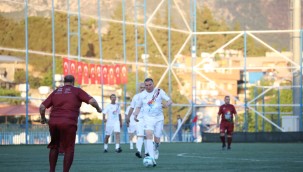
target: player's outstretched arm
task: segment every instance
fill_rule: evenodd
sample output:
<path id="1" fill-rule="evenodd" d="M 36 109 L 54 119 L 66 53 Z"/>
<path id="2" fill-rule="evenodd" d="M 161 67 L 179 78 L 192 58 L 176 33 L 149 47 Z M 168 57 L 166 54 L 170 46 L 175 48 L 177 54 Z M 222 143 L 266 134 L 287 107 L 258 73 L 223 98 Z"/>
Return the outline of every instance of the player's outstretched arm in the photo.
<path id="1" fill-rule="evenodd" d="M 92 98 L 89 100 L 89 104 L 93 106 L 95 109 L 96 107 L 97 112 L 101 113 L 102 111 L 102 110 L 99 106 L 97 102 L 94 98 Z"/>

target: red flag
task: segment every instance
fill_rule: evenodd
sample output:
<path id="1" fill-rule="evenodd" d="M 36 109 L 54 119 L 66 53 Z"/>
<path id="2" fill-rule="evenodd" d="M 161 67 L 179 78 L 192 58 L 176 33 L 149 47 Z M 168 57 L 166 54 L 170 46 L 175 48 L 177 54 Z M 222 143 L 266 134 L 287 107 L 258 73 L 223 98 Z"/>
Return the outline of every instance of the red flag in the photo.
<path id="1" fill-rule="evenodd" d="M 96 81 L 95 80 L 96 84 L 101 84 L 101 65 L 96 65 L 96 77 L 95 79 Z"/>
<path id="2" fill-rule="evenodd" d="M 121 77 L 120 70 L 120 66 L 118 63 L 116 66 L 115 64 L 114 77 L 115 75 L 115 80 L 116 82 L 114 83 L 119 84 L 121 83 L 121 79 L 120 75 Z"/>
<path id="3" fill-rule="evenodd" d="M 90 64 L 90 74 L 91 84 L 95 84 L 95 64 Z"/>
<path id="4" fill-rule="evenodd" d="M 84 84 L 89 84 L 89 69 L 88 64 L 84 63 L 83 64 L 83 71 L 84 79 L 83 77 L 84 81 Z"/>
<path id="5" fill-rule="evenodd" d="M 192 120 L 192 123 L 196 123 L 198 119 L 198 118 L 197 114 Z"/>
<path id="6" fill-rule="evenodd" d="M 109 66 L 109 68 L 108 73 L 109 71 L 108 75 L 109 79 L 108 78 L 109 82 L 109 85 L 114 85 L 115 84 L 115 80 L 113 79 L 115 79 L 114 74 L 114 66 L 113 65 Z"/>
<path id="7" fill-rule="evenodd" d="M 65 58 L 63 58 L 63 74 L 64 76 L 68 75 L 69 71 L 69 59 Z"/>
<path id="8" fill-rule="evenodd" d="M 73 60 L 70 60 L 70 74 L 74 76 L 75 77 L 77 70 L 77 61 Z"/>
<path id="9" fill-rule="evenodd" d="M 107 65 L 103 65 L 102 68 L 102 74 L 103 74 L 102 78 L 101 83 L 105 85 L 108 84 L 108 66 Z"/>
<path id="10" fill-rule="evenodd" d="M 121 64 L 121 84 L 126 84 L 128 82 L 127 73 L 127 67 L 124 63 L 122 66 Z"/>
<path id="11" fill-rule="evenodd" d="M 81 86 L 82 82 L 82 78 L 83 68 L 83 63 L 82 62 L 78 62 L 77 68 L 79 69 L 77 71 L 78 75 L 77 80 L 78 84 L 80 84 Z"/>

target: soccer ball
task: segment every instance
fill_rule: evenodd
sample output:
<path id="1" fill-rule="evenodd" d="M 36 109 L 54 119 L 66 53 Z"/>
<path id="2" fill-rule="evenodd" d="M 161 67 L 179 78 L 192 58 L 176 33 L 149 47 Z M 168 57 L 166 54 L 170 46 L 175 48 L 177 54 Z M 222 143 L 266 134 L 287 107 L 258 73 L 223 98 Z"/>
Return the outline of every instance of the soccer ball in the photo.
<path id="1" fill-rule="evenodd" d="M 150 157 L 148 156 L 143 159 L 143 164 L 145 167 L 149 167 L 153 166 L 153 159 Z"/>

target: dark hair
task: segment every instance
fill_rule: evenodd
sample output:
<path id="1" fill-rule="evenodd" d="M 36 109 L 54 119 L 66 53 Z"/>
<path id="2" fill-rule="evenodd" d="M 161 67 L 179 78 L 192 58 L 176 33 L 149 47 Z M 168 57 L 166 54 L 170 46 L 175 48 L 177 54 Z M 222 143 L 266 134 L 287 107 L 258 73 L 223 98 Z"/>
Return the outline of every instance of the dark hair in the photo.
<path id="1" fill-rule="evenodd" d="M 111 98 L 113 96 L 117 97 L 116 96 L 115 94 L 111 94 L 110 97 Z"/>
<path id="2" fill-rule="evenodd" d="M 149 81 L 153 82 L 153 79 L 151 78 L 146 78 L 144 81 L 144 82 L 148 82 Z"/>
<path id="3" fill-rule="evenodd" d="M 75 79 L 73 75 L 66 75 L 64 78 L 64 83 L 73 83 Z"/>

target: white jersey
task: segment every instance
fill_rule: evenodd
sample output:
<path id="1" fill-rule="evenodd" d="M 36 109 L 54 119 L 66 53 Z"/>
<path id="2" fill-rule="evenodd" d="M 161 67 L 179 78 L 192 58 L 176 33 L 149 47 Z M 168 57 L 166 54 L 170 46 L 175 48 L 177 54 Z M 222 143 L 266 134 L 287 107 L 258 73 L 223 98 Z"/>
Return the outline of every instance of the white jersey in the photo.
<path id="1" fill-rule="evenodd" d="M 139 97 L 140 93 L 139 93 L 134 96 L 130 105 L 130 107 L 134 109 L 135 112 L 135 108 L 136 108 L 139 101 Z M 137 119 L 142 119 L 143 118 L 142 109 L 142 107 L 137 117 Z M 133 115 L 132 116 L 133 118 Z"/>
<path id="2" fill-rule="evenodd" d="M 140 112 L 150 117 L 156 117 L 159 119 L 164 119 L 162 106 L 162 102 L 163 100 L 167 101 L 171 99 L 167 96 L 167 95 L 162 89 L 154 88 L 154 90 L 150 93 L 145 90 L 146 91 L 141 92 L 139 96 L 138 103 L 137 107 L 141 107 L 142 111 Z"/>
<path id="3" fill-rule="evenodd" d="M 130 119 L 130 125 L 135 125 L 136 123 L 135 119 L 134 121 L 134 116 L 132 112 Z M 128 106 L 126 110 L 125 114 L 128 114 L 130 110 L 131 106 Z M 133 110 L 133 112 L 134 112 L 134 111 Z"/>
<path id="4" fill-rule="evenodd" d="M 118 122 L 119 122 L 120 106 L 119 104 L 108 104 L 103 111 L 103 113 L 107 115 L 107 125 L 113 125 Z"/>

